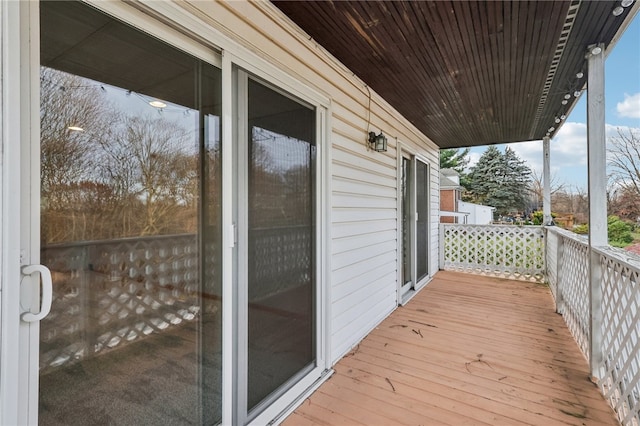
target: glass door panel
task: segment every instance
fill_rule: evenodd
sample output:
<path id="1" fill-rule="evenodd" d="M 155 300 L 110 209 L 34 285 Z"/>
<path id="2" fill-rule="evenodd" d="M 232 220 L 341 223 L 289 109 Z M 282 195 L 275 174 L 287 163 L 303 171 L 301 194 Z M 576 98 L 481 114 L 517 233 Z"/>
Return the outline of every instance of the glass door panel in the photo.
<path id="1" fill-rule="evenodd" d="M 416 227 L 416 281 L 419 282 L 428 275 L 428 244 L 429 222 L 429 188 L 428 181 L 429 177 L 427 164 L 416 159 L 416 210 L 417 214 Z"/>
<path id="2" fill-rule="evenodd" d="M 411 287 L 412 279 L 412 233 L 413 227 L 411 209 L 412 190 L 413 186 L 411 176 L 412 162 L 410 158 L 402 157 L 401 172 L 401 182 L 402 212 L 401 211 L 402 222 L 402 293 L 406 292 Z"/>
<path id="3" fill-rule="evenodd" d="M 78 2 L 41 2 L 41 262 L 52 271 L 54 296 L 51 313 L 41 322 L 39 419 L 41 424 L 197 424 L 221 421 L 220 126 L 221 84 L 220 70 Z"/>
<path id="4" fill-rule="evenodd" d="M 314 306 L 315 284 L 315 213 L 315 110 L 250 79 L 248 85 L 248 294 L 247 412 L 265 401 L 271 401 L 291 384 L 315 366 L 315 317 Z"/>

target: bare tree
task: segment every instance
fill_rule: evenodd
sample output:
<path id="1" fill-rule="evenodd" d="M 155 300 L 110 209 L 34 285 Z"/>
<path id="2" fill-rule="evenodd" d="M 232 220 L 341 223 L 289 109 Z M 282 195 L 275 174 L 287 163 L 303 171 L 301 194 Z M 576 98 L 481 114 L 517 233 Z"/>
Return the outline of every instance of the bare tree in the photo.
<path id="1" fill-rule="evenodd" d="M 530 192 L 531 190 L 531 205 L 537 210 L 542 209 L 544 185 L 543 175 L 538 173 L 534 170 L 532 170 Z M 564 191 L 566 184 L 558 182 L 557 174 L 552 174 L 550 180 L 551 197 L 558 193 Z"/>
<path id="2" fill-rule="evenodd" d="M 639 195 L 640 193 L 640 129 L 636 129 L 628 128 L 624 130 L 618 127 L 617 132 L 618 135 L 609 139 L 608 148 L 609 157 L 608 160 L 611 171 L 610 175 L 616 182 L 616 184 L 622 187 L 627 186 L 632 186 Z"/>
<path id="3" fill-rule="evenodd" d="M 198 192 L 198 153 L 194 137 L 188 131 L 172 122 L 161 118 L 141 117 L 127 117 L 119 128 L 114 128 L 103 147 L 103 155 L 100 168 L 105 179 L 110 182 L 122 200 L 122 218 L 127 212 L 138 219 L 135 233 L 141 235 L 153 235 L 169 232 L 195 232 L 195 222 Z"/>

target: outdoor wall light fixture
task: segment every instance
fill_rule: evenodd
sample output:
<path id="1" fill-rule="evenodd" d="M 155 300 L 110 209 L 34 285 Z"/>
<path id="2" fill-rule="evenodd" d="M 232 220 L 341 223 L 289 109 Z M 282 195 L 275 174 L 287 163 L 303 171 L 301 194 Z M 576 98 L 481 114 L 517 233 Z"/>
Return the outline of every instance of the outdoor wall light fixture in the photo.
<path id="1" fill-rule="evenodd" d="M 369 132 L 368 137 L 368 141 L 370 148 L 377 152 L 387 152 L 387 139 L 385 135 L 381 132 L 377 135 L 373 132 Z"/>

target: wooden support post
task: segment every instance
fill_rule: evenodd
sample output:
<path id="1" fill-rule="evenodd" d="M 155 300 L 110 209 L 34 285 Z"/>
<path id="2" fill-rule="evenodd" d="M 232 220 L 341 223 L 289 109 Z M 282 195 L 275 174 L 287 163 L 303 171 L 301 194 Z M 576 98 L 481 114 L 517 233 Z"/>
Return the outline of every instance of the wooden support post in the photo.
<path id="1" fill-rule="evenodd" d="M 544 137 L 543 140 L 543 225 L 552 225 L 553 223 L 551 212 L 551 203 L 550 160 L 550 137 Z"/>
<path id="2" fill-rule="evenodd" d="M 606 161 L 604 66 L 604 44 L 589 47 L 587 55 L 588 70 L 587 109 L 588 165 L 589 223 L 589 246 L 590 258 L 589 267 L 590 289 L 590 347 L 589 354 L 591 374 L 595 380 L 600 378 L 599 370 L 603 361 L 602 322 L 602 292 L 601 281 L 602 273 L 598 256 L 593 247 L 606 246 L 608 243 L 607 236 Z"/>

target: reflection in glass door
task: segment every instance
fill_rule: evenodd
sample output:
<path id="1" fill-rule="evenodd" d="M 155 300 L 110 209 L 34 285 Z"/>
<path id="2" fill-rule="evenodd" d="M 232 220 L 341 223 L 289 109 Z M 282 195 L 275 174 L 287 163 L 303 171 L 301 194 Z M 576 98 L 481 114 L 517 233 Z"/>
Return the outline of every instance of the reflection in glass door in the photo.
<path id="1" fill-rule="evenodd" d="M 316 334 L 314 302 L 315 288 L 315 162 L 316 154 L 315 131 L 315 110 L 242 74 L 247 80 L 247 189 L 248 193 L 247 218 L 247 264 L 246 396 L 248 417 L 253 418 L 266 405 L 279 396 L 298 380 L 315 367 L 315 338 Z"/>
<path id="2" fill-rule="evenodd" d="M 221 419 L 220 141 L 221 70 L 167 45 L 78 2 L 42 2 L 41 15 L 41 262 L 52 271 L 54 295 L 51 313 L 41 322 L 39 418 L 41 424 L 215 424 Z"/>
<path id="3" fill-rule="evenodd" d="M 400 175 L 401 192 L 402 244 L 401 297 L 412 287 L 413 271 L 413 258 L 412 254 L 413 232 L 412 205 L 413 191 L 412 168 L 412 159 L 403 155 L 401 166 Z"/>
<path id="4" fill-rule="evenodd" d="M 415 183 L 416 191 L 416 283 L 419 284 L 428 274 L 428 244 L 429 222 L 429 187 L 428 182 L 429 176 L 428 169 L 428 165 L 420 160 L 416 159 L 415 163 L 416 173 Z"/>

